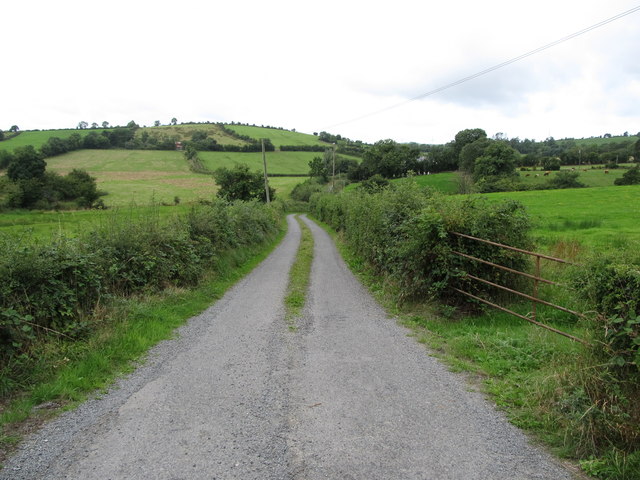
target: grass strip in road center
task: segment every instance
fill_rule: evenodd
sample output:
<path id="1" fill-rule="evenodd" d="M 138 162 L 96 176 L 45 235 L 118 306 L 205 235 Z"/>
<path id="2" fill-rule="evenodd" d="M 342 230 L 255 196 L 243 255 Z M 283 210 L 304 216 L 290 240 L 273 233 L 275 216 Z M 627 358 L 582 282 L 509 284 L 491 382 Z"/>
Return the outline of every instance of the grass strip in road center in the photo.
<path id="1" fill-rule="evenodd" d="M 301 229 L 301 239 L 294 263 L 290 271 L 286 297 L 285 298 L 285 319 L 290 330 L 297 331 L 296 319 L 300 317 L 303 308 L 305 304 L 309 281 L 310 273 L 313 257 L 314 243 L 312 234 L 308 226 L 297 215 L 296 217 Z"/>

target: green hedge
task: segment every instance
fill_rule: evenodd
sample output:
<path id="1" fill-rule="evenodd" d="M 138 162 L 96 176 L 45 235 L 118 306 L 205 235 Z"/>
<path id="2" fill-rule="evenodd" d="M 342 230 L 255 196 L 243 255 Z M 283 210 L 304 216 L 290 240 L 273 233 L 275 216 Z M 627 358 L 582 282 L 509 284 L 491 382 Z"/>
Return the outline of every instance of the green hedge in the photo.
<path id="1" fill-rule="evenodd" d="M 125 219 L 121 216 L 115 216 L 101 226 L 76 239 L 60 239 L 49 245 L 23 244 L 10 237 L 0 237 L 0 362 L 3 369 L 15 356 L 25 354 L 37 336 L 52 334 L 73 337 L 81 336 L 89 326 L 91 316 L 99 304 L 109 298 L 159 291 L 169 286 L 187 286 L 196 284 L 205 270 L 213 266 L 217 255 L 223 251 L 264 242 L 276 234 L 281 223 L 282 209 L 277 206 L 242 202 L 230 204 L 220 201 L 194 207 L 189 213 L 165 222 L 154 216 L 139 220 Z"/>
<path id="2" fill-rule="evenodd" d="M 339 231 L 344 232 L 344 237 L 354 250 L 376 270 L 398 286 L 402 297 L 420 297 L 437 298 L 447 303 L 472 305 L 476 302 L 452 289 L 457 287 L 490 299 L 503 296 L 497 289 L 481 284 L 468 282 L 464 277 L 469 273 L 506 286 L 519 283 L 520 279 L 511 274 L 452 254 L 454 250 L 520 270 L 526 269 L 528 260 L 524 255 L 489 245 L 461 238 L 450 232 L 458 232 L 521 248 L 530 248 L 529 232 L 530 224 L 523 207 L 516 202 L 490 203 L 479 197 L 446 196 L 420 188 L 410 179 L 373 193 L 358 191 L 346 192 L 339 195 L 317 194 L 311 197 L 310 208 L 313 214 Z"/>
<path id="3" fill-rule="evenodd" d="M 640 255 L 637 251 L 621 250 L 606 254 L 602 254 L 589 260 L 575 272 L 573 280 L 575 286 L 591 308 L 598 312 L 599 334 L 596 350 L 600 353 L 604 352 L 610 365 L 620 373 L 640 372 Z"/>

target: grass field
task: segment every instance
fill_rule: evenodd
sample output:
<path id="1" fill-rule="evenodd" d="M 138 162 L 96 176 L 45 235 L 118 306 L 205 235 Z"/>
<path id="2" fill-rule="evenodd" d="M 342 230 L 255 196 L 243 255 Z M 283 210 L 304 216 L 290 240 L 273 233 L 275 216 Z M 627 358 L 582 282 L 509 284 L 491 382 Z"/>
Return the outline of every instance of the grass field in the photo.
<path id="1" fill-rule="evenodd" d="M 190 205 L 181 204 L 176 206 L 149 206 L 123 207 L 106 210 L 49 211 L 34 211 L 16 210 L 0 214 L 0 235 L 5 234 L 15 236 L 24 240 L 48 242 L 61 234 L 67 237 L 73 237 L 82 232 L 116 219 L 129 219 L 134 220 L 147 218 L 151 215 L 157 216 L 162 219 L 168 219 L 178 214 L 188 211 Z"/>
<path id="2" fill-rule="evenodd" d="M 226 133 L 215 123 L 209 124 L 197 124 L 171 125 L 156 127 L 141 128 L 136 131 L 136 137 L 139 138 L 145 131 L 151 136 L 161 136 L 176 137 L 180 141 L 189 141 L 194 133 L 200 131 L 204 131 L 220 145 L 244 145 L 248 143 L 243 140 L 238 139 Z"/>
<path id="3" fill-rule="evenodd" d="M 414 177 L 415 180 L 420 186 L 433 188 L 435 190 L 445 193 L 456 193 L 457 191 L 456 172 L 444 172 L 442 173 L 423 175 Z"/>
<path id="4" fill-rule="evenodd" d="M 562 171 L 574 169 L 580 176 L 576 179 L 589 187 L 602 187 L 614 185 L 614 180 L 621 177 L 628 170 L 623 168 L 606 170 L 602 165 L 596 165 L 595 168 L 588 167 L 572 167 L 570 166 L 562 167 Z M 545 171 L 539 170 L 534 171 L 518 172 L 520 181 L 528 185 L 543 185 L 546 181 L 554 176 L 557 172 L 551 172 L 548 176 L 544 176 Z"/>
<path id="5" fill-rule="evenodd" d="M 309 161 L 318 156 L 322 156 L 322 153 L 314 152 L 288 152 L 275 151 L 273 152 L 266 152 L 267 166 L 269 174 L 307 174 L 309 171 Z M 245 153 L 235 152 L 200 152 L 199 156 L 206 167 L 210 170 L 214 170 L 221 167 L 230 168 L 239 163 L 244 163 L 249 165 L 252 170 L 263 170 L 263 165 L 262 154 L 259 152 Z"/>
<path id="6" fill-rule="evenodd" d="M 266 138 L 270 139 L 274 146 L 278 147 L 282 145 L 320 145 L 329 147 L 330 145 L 320 141 L 317 136 L 285 130 L 250 126 L 236 125 L 224 125 L 228 128 L 241 135 L 245 135 L 255 139 Z"/>
<path id="7" fill-rule="evenodd" d="M 637 141 L 638 137 L 634 135 L 630 135 L 626 137 L 624 136 L 613 136 L 610 138 L 606 138 L 596 137 L 590 138 L 574 139 L 575 144 L 581 146 L 600 145 L 612 143 L 618 143 L 625 142 L 632 143 Z M 561 144 L 567 141 L 564 139 L 558 139 L 557 143 Z"/>
<path id="8" fill-rule="evenodd" d="M 100 132 L 105 129 L 98 129 L 94 130 L 90 129 L 81 130 L 75 129 L 66 129 L 64 130 L 25 131 L 14 137 L 0 142 L 0 150 L 12 151 L 17 147 L 29 145 L 33 145 L 36 149 L 41 146 L 51 137 L 56 137 L 65 139 L 70 137 L 72 134 L 77 133 L 81 135 L 85 135 L 91 132 Z"/>
<path id="9" fill-rule="evenodd" d="M 600 250 L 623 247 L 640 241 L 640 186 L 614 186 L 574 189 L 494 193 L 485 195 L 493 199 L 514 199 L 525 205 L 532 219 L 534 227 L 534 235 L 539 245 L 550 248 L 562 243 L 572 243 L 590 249 Z"/>
<path id="10" fill-rule="evenodd" d="M 212 177 L 191 172 L 182 154 L 176 151 L 96 150 L 81 150 L 47 159 L 48 169 L 63 174 L 75 168 L 85 169 L 97 179 L 99 189 L 109 193 L 103 199 L 108 206 L 118 206 L 135 204 L 144 205 L 155 203 L 173 203 L 176 196 L 183 202 L 195 201 L 199 198 L 209 198 L 215 194 L 215 184 Z"/>
<path id="11" fill-rule="evenodd" d="M 579 175 L 578 180 L 589 187 L 606 187 L 614 185 L 614 180 L 621 177 L 627 170 L 622 168 L 609 170 L 605 174 L 605 169 L 600 165 L 595 168 L 587 167 L 579 168 L 575 167 Z M 457 172 L 444 172 L 428 175 L 415 176 L 414 178 L 420 186 L 430 187 L 444 193 L 457 193 Z M 548 180 L 554 176 L 556 172 L 551 172 L 548 176 L 544 176 L 544 171 L 538 169 L 534 171 L 518 171 L 519 181 L 527 185 L 538 186 L 543 186 Z M 571 170 L 572 167 L 563 167 L 562 170 Z M 355 188 L 355 185 L 348 188 L 350 189 Z"/>
<path id="12" fill-rule="evenodd" d="M 139 150 L 82 150 L 47 159 L 49 170 L 64 174 L 75 168 L 81 168 L 86 170 L 97 179 L 99 189 L 109 193 L 103 199 L 108 206 L 145 205 L 156 203 L 164 203 L 173 204 L 176 196 L 183 202 L 190 202 L 202 198 L 211 198 L 215 193 L 217 188 L 211 176 L 191 172 L 181 152 L 171 151 Z M 308 169 L 308 162 L 313 156 L 313 152 L 268 152 L 269 173 L 306 173 Z M 207 168 L 231 167 L 236 163 L 248 163 L 253 170 L 262 170 L 261 154 L 245 153 L 204 152 L 200 155 Z M 296 184 L 305 179 L 298 177 L 275 177 L 270 181 L 276 189 L 277 194 L 287 196 Z"/>

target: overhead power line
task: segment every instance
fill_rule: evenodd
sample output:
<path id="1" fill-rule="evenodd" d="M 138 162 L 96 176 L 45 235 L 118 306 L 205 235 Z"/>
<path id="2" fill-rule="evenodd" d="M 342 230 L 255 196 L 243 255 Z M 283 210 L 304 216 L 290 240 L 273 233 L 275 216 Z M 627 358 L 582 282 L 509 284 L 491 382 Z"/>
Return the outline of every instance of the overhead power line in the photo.
<path id="1" fill-rule="evenodd" d="M 640 5 L 636 7 L 599 22 L 581 30 L 513 58 L 473 74 L 447 84 L 406 100 L 379 110 L 374 111 L 324 128 L 329 129 L 338 126 L 350 123 L 394 109 L 411 102 L 425 98 L 492 72 L 557 45 L 577 37 L 624 17 L 634 13 L 640 10 Z"/>

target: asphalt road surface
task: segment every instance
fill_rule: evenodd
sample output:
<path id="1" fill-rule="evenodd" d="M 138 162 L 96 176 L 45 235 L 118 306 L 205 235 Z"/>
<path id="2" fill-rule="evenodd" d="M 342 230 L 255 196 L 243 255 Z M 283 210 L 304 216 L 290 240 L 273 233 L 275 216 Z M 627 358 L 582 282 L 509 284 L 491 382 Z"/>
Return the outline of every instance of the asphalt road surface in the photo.
<path id="1" fill-rule="evenodd" d="M 308 301 L 297 331 L 290 331 L 284 319 L 283 298 L 300 237 L 298 222 L 289 216 L 289 231 L 282 244 L 257 268 L 213 306 L 180 329 L 178 338 L 156 346 L 142 367 L 116 384 L 109 392 L 54 420 L 27 441 L 0 473 L 2 479 L 168 479 L 294 479 L 456 479 L 571 479 L 571 474 L 540 449 L 535 447 L 460 376 L 451 373 L 385 314 L 345 266 L 328 235 L 309 220 L 316 244 Z"/>

